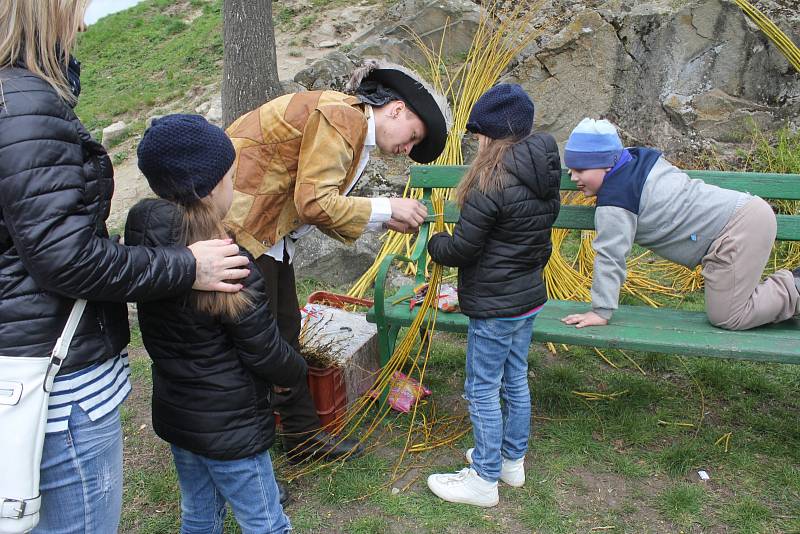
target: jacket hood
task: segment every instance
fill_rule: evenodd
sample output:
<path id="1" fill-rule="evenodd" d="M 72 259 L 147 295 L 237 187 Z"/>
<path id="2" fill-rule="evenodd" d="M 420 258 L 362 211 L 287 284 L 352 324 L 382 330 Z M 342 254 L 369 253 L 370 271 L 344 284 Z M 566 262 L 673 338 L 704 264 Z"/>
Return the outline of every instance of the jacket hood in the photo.
<path id="1" fill-rule="evenodd" d="M 559 182 L 553 183 L 553 174 L 550 170 L 554 162 L 550 161 L 553 157 L 557 157 L 557 146 L 550 135 L 534 133 L 511 147 L 505 155 L 503 162 L 508 172 L 529 188 L 540 200 L 548 200 L 559 195 Z M 559 167 L 561 162 L 555 162 Z"/>
<path id="2" fill-rule="evenodd" d="M 126 245 L 137 246 L 158 247 L 183 245 L 181 238 L 181 227 L 182 217 L 178 206 L 170 201 L 159 199 L 144 199 L 136 204 L 129 212 L 126 224 L 124 241 Z"/>

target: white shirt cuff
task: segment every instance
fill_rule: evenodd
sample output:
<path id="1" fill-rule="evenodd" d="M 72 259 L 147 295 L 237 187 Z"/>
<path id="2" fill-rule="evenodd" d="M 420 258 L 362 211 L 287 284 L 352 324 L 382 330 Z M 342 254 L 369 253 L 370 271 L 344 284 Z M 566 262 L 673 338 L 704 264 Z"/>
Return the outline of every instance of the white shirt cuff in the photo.
<path id="1" fill-rule="evenodd" d="M 371 198 L 372 211 L 367 226 L 367 230 L 383 230 L 383 223 L 384 223 L 390 220 L 392 216 L 392 212 L 390 200 L 387 198 Z"/>

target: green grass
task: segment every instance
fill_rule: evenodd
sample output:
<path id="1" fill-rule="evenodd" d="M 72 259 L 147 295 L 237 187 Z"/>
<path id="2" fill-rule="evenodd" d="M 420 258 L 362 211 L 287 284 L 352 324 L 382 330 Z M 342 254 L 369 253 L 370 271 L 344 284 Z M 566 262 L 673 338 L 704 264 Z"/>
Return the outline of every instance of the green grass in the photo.
<path id="1" fill-rule="evenodd" d="M 753 153 L 745 155 L 745 158 L 755 172 L 794 173 L 800 173 L 800 132 L 793 132 L 788 125 L 769 137 L 754 127 L 750 136 L 753 140 L 754 148 Z"/>
<path id="2" fill-rule="evenodd" d="M 306 29 L 316 22 L 317 18 L 317 14 L 311 14 L 302 16 L 299 22 L 298 26 L 301 31 Z"/>
<path id="3" fill-rule="evenodd" d="M 376 517 L 363 517 L 355 519 L 348 524 L 348 532 L 355 534 L 383 534 L 385 527 L 385 519 L 380 517 Z"/>
<path id="4" fill-rule="evenodd" d="M 667 489 L 658 496 L 658 504 L 659 508 L 665 515 L 669 519 L 677 523 L 684 524 L 690 523 L 692 518 L 697 516 L 701 512 L 705 495 L 705 491 L 701 486 L 685 484 L 683 484 L 678 484 Z"/>
<path id="5" fill-rule="evenodd" d="M 153 107 L 182 97 L 192 88 L 205 85 L 220 78 L 223 48 L 222 35 L 221 0 L 197 3 L 202 9 L 202 14 L 188 24 L 181 19 L 181 13 L 169 16 L 163 14 L 164 9 L 179 2 L 176 0 L 146 0 L 140 4 L 124 12 L 110 15 L 93 25 L 79 38 L 74 55 L 82 62 L 82 92 L 76 112 L 90 132 L 104 127 L 122 117 L 127 119 L 146 112 Z M 141 125 L 129 128 L 133 132 L 141 131 Z"/>
<path id="6" fill-rule="evenodd" d="M 293 7 L 283 6 L 279 6 L 276 2 L 274 9 L 274 19 L 276 23 L 281 27 L 287 28 L 291 24 L 298 13 Z"/>
<path id="7" fill-rule="evenodd" d="M 139 348 L 143 347 L 142 336 L 138 323 L 134 323 L 130 325 L 130 344 L 129 344 L 131 348 Z M 120 234 L 119 230 L 116 233 Z"/>
<path id="8" fill-rule="evenodd" d="M 436 533 L 586 532 L 597 526 L 614 527 L 613 532 L 680 532 L 694 529 L 743 533 L 797 531 L 800 495 L 800 401 L 797 396 L 800 374 L 798 366 L 628 353 L 646 371 L 646 377 L 612 350 L 606 356 L 620 364 L 620 369 L 609 368 L 593 351 L 576 347 L 554 356 L 535 345 L 530 355 L 530 380 L 534 417 L 527 463 L 527 481 L 523 488 L 500 487 L 501 505 L 495 509 L 480 509 L 441 502 L 426 489 L 425 479 L 430 473 L 457 470 L 464 465 L 463 450 L 472 444 L 469 435 L 447 448 L 408 457 L 404 465 L 414 468 L 398 485 L 410 487 L 395 495 L 390 492 L 393 469 L 408 427 L 408 416 L 392 415 L 382 427 L 392 429 L 375 453 L 342 465 L 329 467 L 290 483 L 294 501 L 286 508 L 298 533 L 326 533 L 415 532 Z M 127 456 L 145 454 L 149 461 L 125 472 L 126 501 L 122 532 L 174 531 L 179 520 L 178 494 L 168 450 L 147 428 L 140 430 L 141 415 L 127 408 L 123 412 Z M 467 404 L 460 400 L 464 377 L 465 335 L 438 332 L 433 339 L 425 383 L 435 392 L 431 400 L 448 413 L 464 413 Z M 149 361 L 141 356 L 130 363 L 136 390 L 149 394 Z M 587 403 L 571 391 L 627 391 L 619 400 Z M 303 301 L 312 290 L 333 290 L 311 279 L 298 282 L 299 299 Z M 238 532 L 234 519 L 228 514 L 225 532 Z M 715 441 L 730 431 L 729 451 Z M 697 470 L 705 469 L 712 479 L 705 483 L 698 481 Z M 692 427 L 658 424 L 658 420 L 691 423 Z M 272 450 L 281 475 L 281 451 Z"/>
<path id="9" fill-rule="evenodd" d="M 764 504 L 751 497 L 744 497 L 724 506 L 722 513 L 723 518 L 731 524 L 737 525 L 739 532 L 748 533 L 753 533 L 764 532 L 765 527 L 769 526 L 774 527 L 775 523 L 771 520 L 773 515 L 770 511 Z"/>

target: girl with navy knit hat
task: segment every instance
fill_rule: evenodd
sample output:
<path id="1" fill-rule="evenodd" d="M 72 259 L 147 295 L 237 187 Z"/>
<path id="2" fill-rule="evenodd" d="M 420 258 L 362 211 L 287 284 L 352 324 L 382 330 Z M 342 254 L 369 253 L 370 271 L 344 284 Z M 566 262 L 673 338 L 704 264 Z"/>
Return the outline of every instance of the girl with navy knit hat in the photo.
<path id="1" fill-rule="evenodd" d="M 525 479 L 524 462 L 530 431 L 530 395 L 527 378 L 527 361 L 535 317 L 548 299 L 542 273 L 551 253 L 551 228 L 559 212 L 560 158 L 555 140 L 547 133 L 531 133 L 534 116 L 534 104 L 518 84 L 500 84 L 487 91 L 474 105 L 466 128 L 478 138 L 479 147 L 475 160 L 457 188 L 457 197 L 461 212 L 452 234 L 440 233 L 432 237 L 427 250 L 434 262 L 458 268 L 458 294 L 461 311 L 469 317 L 465 391 L 472 423 L 475 447 L 465 451 L 469 466 L 454 474 L 433 474 L 428 479 L 428 487 L 443 500 L 486 507 L 495 506 L 499 502 L 498 479 L 513 487 L 523 486 Z"/>
<path id="2" fill-rule="evenodd" d="M 271 385 L 291 385 L 302 379 L 307 371 L 304 359 L 283 341 L 269 310 L 260 270 L 251 266 L 244 290 L 238 294 L 193 292 L 182 296 L 138 303 L 138 316 L 144 344 L 152 361 L 153 392 L 152 417 L 154 432 L 171 445 L 181 491 L 181 533 L 221 533 L 227 500 L 243 533 L 283 533 L 292 529 L 288 518 L 283 512 L 268 450 L 274 440 L 275 426 L 270 397 Z M 222 222 L 233 200 L 232 169 L 235 157 L 234 146 L 222 130 L 196 115 L 171 115 L 155 120 L 144 135 L 137 152 L 139 167 L 160 199 L 145 199 L 131 209 L 126 225 L 125 242 L 130 245 L 173 247 L 203 239 L 228 237 Z"/>
<path id="3" fill-rule="evenodd" d="M 617 307 L 620 289 L 626 278 L 626 257 L 634 243 L 644 246 L 663 257 L 692 269 L 701 264 L 705 283 L 705 306 L 709 321 L 717 327 L 732 330 L 745 330 L 769 323 L 782 321 L 800 313 L 800 269 L 778 271 L 761 280 L 762 273 L 769 258 L 776 235 L 777 225 L 775 213 L 767 202 L 756 196 L 711 185 L 690 177 L 665 159 L 659 151 L 643 147 L 623 148 L 615 126 L 608 121 L 585 118 L 574 129 L 565 145 L 564 160 L 573 180 L 585 195 L 596 197 L 595 224 L 597 235 L 593 242 L 595 257 L 591 294 L 592 310 L 563 317 L 562 322 L 579 327 L 607 325 Z"/>

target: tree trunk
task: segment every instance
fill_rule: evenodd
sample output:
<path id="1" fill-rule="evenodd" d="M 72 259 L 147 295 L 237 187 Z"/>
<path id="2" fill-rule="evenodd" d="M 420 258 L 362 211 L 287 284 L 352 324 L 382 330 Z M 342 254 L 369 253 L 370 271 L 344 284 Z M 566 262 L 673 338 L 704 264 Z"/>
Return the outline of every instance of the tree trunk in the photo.
<path id="1" fill-rule="evenodd" d="M 223 121 L 226 128 L 237 118 L 279 95 L 279 80 L 278 76 L 271 0 L 224 0 L 223 6 L 224 28 L 224 61 L 222 91 L 222 103 Z"/>

